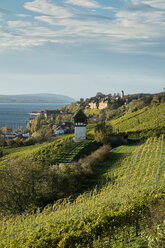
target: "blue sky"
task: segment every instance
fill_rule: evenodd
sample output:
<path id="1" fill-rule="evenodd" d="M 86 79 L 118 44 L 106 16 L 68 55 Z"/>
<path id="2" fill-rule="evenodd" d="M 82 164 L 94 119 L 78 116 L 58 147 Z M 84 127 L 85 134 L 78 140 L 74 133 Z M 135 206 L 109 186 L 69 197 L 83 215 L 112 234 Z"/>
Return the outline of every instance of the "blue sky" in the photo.
<path id="1" fill-rule="evenodd" d="M 93 96 L 99 91 L 106 93 L 116 93 L 124 90 L 126 94 L 141 92 L 152 93 L 162 91 L 165 86 L 165 0 L 159 0 L 55 0 L 0 0 L 0 94 L 42 93 L 44 92 L 49 93 L 64 94 L 76 98 Z"/>

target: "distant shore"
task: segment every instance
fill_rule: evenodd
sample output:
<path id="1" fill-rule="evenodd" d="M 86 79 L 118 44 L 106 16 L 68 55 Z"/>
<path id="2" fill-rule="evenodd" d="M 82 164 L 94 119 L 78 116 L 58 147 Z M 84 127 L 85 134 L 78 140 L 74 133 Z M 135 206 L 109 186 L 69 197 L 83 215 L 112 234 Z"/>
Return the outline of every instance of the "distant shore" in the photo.
<path id="1" fill-rule="evenodd" d="M 49 103 L 52 104 L 71 104 L 69 103 L 76 101 L 72 98 L 67 96 L 54 94 L 26 94 L 24 95 L 0 95 L 0 103 L 27 103 L 36 104 L 34 103 L 42 104 L 40 103 L 45 104 Z"/>
<path id="2" fill-rule="evenodd" d="M 18 128 L 20 126 L 26 127 L 30 119 L 30 113 L 36 113 L 36 114 L 46 109 L 52 110 L 50 109 L 57 109 L 62 107 L 66 105 L 66 103 L 61 104 L 57 103 L 13 103 L 0 103 L 0 127 L 8 127 L 14 129 Z"/>

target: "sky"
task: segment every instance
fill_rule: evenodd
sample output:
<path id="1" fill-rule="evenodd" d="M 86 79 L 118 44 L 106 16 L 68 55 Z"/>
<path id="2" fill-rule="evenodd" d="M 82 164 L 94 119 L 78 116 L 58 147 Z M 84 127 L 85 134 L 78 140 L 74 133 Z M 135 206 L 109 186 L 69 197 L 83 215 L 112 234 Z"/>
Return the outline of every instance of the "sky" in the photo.
<path id="1" fill-rule="evenodd" d="M 161 92 L 165 86 L 165 0 L 15 0 L 0 0 L 0 94 L 52 93 L 66 95 L 75 98 L 94 96 L 98 91 L 107 94 L 119 93 L 123 89 L 125 94 L 140 93 L 152 93 Z"/>

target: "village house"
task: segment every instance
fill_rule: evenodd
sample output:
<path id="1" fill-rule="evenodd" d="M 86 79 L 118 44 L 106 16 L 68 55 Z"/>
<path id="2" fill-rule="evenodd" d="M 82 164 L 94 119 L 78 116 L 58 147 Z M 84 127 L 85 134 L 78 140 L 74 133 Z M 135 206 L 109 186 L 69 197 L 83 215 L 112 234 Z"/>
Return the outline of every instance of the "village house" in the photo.
<path id="1" fill-rule="evenodd" d="M 64 122 L 64 123 L 57 125 L 53 125 L 53 128 L 55 135 L 62 135 L 68 133 L 72 133 L 73 131 L 73 123 L 71 122 Z"/>
<path id="2" fill-rule="evenodd" d="M 13 139 L 18 138 L 26 140 L 26 139 L 30 138 L 30 133 L 24 133 L 26 134 L 20 133 L 9 133 L 5 134 L 1 134 L 0 137 L 2 137 L 4 139 Z"/>
<path id="3" fill-rule="evenodd" d="M 61 111 L 59 110 L 46 110 L 48 109 L 44 110 L 43 114 L 45 119 L 51 118 L 52 117 L 56 117 L 56 116 L 61 114 Z"/>
<path id="4" fill-rule="evenodd" d="M 99 104 L 98 103 L 97 99 L 94 99 L 96 100 L 91 100 L 93 101 L 89 102 L 90 109 L 98 109 Z"/>
<path id="5" fill-rule="evenodd" d="M 57 135 L 61 135 L 65 134 L 65 130 L 63 126 L 61 125 L 53 125 L 54 134 Z"/>
<path id="6" fill-rule="evenodd" d="M 101 110 L 109 107 L 110 105 L 110 99 L 103 99 L 103 100 L 99 102 L 99 107 L 97 107 Z"/>
<path id="7" fill-rule="evenodd" d="M 99 110 L 105 109 L 109 107 L 110 107 L 111 103 L 111 101 L 116 101 L 121 100 L 119 99 L 125 100 L 125 98 L 129 98 L 124 96 L 124 92 L 122 89 L 121 94 L 117 93 L 119 94 L 114 94 L 114 96 L 110 95 L 112 94 L 106 95 L 105 95 L 101 93 L 97 93 L 97 95 L 96 96 L 86 100 L 86 102 L 87 106 L 91 109 L 101 109 Z"/>

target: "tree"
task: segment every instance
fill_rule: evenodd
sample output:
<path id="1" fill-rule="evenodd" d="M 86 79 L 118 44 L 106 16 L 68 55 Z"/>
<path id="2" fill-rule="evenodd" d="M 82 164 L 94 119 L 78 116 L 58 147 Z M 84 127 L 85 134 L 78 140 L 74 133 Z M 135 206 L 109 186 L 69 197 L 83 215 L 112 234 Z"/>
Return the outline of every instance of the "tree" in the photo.
<path id="1" fill-rule="evenodd" d="M 6 141 L 8 146 L 12 147 L 13 145 L 14 147 L 15 143 L 13 139 L 7 139 Z"/>
<path id="2" fill-rule="evenodd" d="M 98 123 L 95 128 L 94 133 L 95 133 L 94 135 L 95 141 L 99 143 L 106 144 L 109 142 L 109 137 L 112 133 L 112 126 L 110 125 L 106 125 L 105 122 L 100 122 L 102 123 Z"/>
<path id="3" fill-rule="evenodd" d="M 40 115 L 38 116 L 32 121 L 31 121 L 30 125 L 30 129 L 31 133 L 33 133 L 37 131 L 41 128 L 42 124 L 42 116 Z"/>
<path id="4" fill-rule="evenodd" d="M 3 150 L 0 149 L 0 157 L 3 157 Z"/>
<path id="5" fill-rule="evenodd" d="M 2 127 L 1 130 L 3 134 L 7 134 L 13 131 L 11 130 L 13 129 L 6 127 Z"/>
<path id="6" fill-rule="evenodd" d="M 62 122 L 62 117 L 63 116 L 59 115 L 56 117 L 55 123 L 56 121 L 56 124 L 61 124 Z"/>
<path id="7" fill-rule="evenodd" d="M 17 137 L 12 140 L 15 142 L 15 147 L 19 147 L 19 146 L 23 145 L 23 143 L 21 139 Z"/>
<path id="8" fill-rule="evenodd" d="M 40 142 L 49 141 L 52 139 L 53 135 L 53 129 L 51 127 L 48 126 L 40 128 L 37 132 L 33 133 L 32 137 L 36 142 Z"/>
<path id="9" fill-rule="evenodd" d="M 40 180 L 42 180 L 42 170 L 40 166 L 33 162 L 31 158 L 25 158 L 23 157 L 18 159 L 14 158 L 10 160 L 1 168 L 0 173 L 0 209 L 4 214 L 9 213 L 17 213 L 25 211 L 29 207 L 36 206 L 37 201 L 40 196 Z"/>
<path id="10" fill-rule="evenodd" d="M 18 132 L 23 133 L 24 131 L 24 127 L 23 126 L 19 126 L 17 129 Z"/>
<path id="11" fill-rule="evenodd" d="M 5 147 L 7 145 L 5 139 L 1 137 L 0 138 L 0 147 Z"/>

